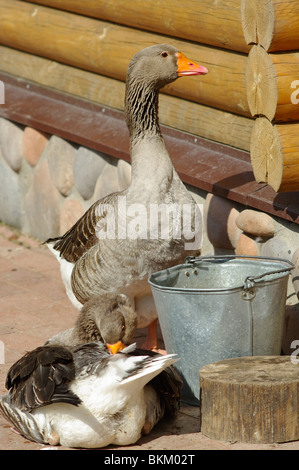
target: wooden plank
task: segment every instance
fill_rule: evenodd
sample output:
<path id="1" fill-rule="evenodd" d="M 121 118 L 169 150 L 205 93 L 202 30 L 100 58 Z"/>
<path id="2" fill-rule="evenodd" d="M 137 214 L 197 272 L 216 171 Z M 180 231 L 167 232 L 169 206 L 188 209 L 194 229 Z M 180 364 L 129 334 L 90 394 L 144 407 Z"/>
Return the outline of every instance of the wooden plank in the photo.
<path id="1" fill-rule="evenodd" d="M 157 2 L 156 0 L 136 0 L 132 3 L 125 0 L 115 0 L 111 1 L 101 0 L 57 0 L 34 0 L 32 2 L 92 17 L 158 33 L 214 46 L 247 53 L 250 48 L 245 41 L 241 23 L 240 0 L 224 0 L 220 1 L 208 0 L 165 0 Z"/>
<path id="2" fill-rule="evenodd" d="M 267 51 L 271 52 L 299 50 L 299 4 L 297 0 L 242 0 L 242 6 L 241 6 L 244 35 L 247 44 L 259 44 Z"/>
<path id="3" fill-rule="evenodd" d="M 124 82 L 65 65 L 40 57 L 5 47 L 0 45 L 1 70 L 34 82 L 93 101 L 102 105 L 122 110 L 124 101 L 125 86 Z M 190 133 L 248 151 L 250 147 L 250 138 L 254 120 L 205 106 L 168 95 L 160 94 L 159 114 L 161 123 Z"/>
<path id="4" fill-rule="evenodd" d="M 0 44 L 21 50 L 79 68 L 124 81 L 128 65 L 131 58 L 139 49 L 158 43 L 170 42 L 170 38 L 117 25 L 17 0 L 0 0 L 1 16 Z M 230 112 L 250 117 L 246 95 L 245 79 L 246 55 L 235 53 L 191 43 L 171 39 L 171 43 L 178 47 L 186 56 L 206 66 L 210 73 L 203 77 L 189 77 L 186 81 L 183 77 L 164 88 L 166 93 Z"/>
<path id="5" fill-rule="evenodd" d="M 252 116 L 264 115 L 271 121 L 282 122 L 299 121 L 299 109 L 296 90 L 299 85 L 298 77 L 299 63 L 299 52 L 271 53 L 267 53 L 261 45 L 254 45 L 249 53 L 246 74 L 246 85 L 248 101 L 249 106 Z"/>
<path id="6" fill-rule="evenodd" d="M 0 78 L 5 84 L 6 105 L 0 106 L 0 116 L 26 126 L 30 126 L 50 134 L 54 134 L 88 148 L 101 151 L 117 158 L 129 160 L 129 136 L 122 113 L 45 87 L 40 86 L 0 72 Z M 289 193 L 277 194 L 269 185 L 256 183 L 252 170 L 249 153 L 239 150 L 176 130 L 161 126 L 171 157 L 180 176 L 185 183 L 208 192 L 213 193 L 295 223 L 299 223 L 299 212 L 298 193 Z"/>

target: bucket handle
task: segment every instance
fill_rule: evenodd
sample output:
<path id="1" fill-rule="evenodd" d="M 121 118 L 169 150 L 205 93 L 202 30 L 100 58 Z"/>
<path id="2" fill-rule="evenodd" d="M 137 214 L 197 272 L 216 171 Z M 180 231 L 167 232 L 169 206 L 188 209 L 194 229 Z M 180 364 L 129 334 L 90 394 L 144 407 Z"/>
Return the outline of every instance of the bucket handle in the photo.
<path id="1" fill-rule="evenodd" d="M 245 290 L 253 289 L 255 281 L 259 280 L 268 275 L 277 274 L 288 272 L 295 267 L 293 263 L 289 260 L 275 257 L 268 257 L 245 255 L 208 255 L 201 257 L 187 257 L 184 262 L 186 264 L 192 264 L 196 262 L 199 262 L 207 260 L 220 259 L 235 259 L 239 258 L 244 259 L 254 259 L 270 261 L 276 261 L 283 262 L 289 264 L 289 267 L 284 268 L 277 270 L 272 270 L 274 271 L 264 273 L 258 276 L 249 276 L 245 278 L 244 285 Z"/>

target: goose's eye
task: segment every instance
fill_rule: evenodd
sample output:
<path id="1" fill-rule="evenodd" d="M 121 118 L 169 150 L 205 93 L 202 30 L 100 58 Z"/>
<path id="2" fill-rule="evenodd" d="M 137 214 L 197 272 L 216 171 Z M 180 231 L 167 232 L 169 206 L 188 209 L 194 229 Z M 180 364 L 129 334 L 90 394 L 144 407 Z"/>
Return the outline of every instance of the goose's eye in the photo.
<path id="1" fill-rule="evenodd" d="M 161 55 L 164 59 L 165 58 L 169 55 L 168 54 L 165 50 L 165 52 L 162 52 Z"/>

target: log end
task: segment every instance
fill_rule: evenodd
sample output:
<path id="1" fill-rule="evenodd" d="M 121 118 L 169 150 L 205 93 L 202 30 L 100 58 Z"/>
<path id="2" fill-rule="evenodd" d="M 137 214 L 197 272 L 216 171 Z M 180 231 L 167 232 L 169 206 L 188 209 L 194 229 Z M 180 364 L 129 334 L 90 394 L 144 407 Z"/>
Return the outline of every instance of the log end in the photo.
<path id="1" fill-rule="evenodd" d="M 267 183 L 276 191 L 278 191 L 281 185 L 283 173 L 283 156 L 281 142 L 279 134 L 275 126 L 274 127 L 266 117 L 261 117 L 255 120 L 251 137 L 250 150 L 251 162 L 255 179 L 260 183 L 262 182 Z"/>
<path id="2" fill-rule="evenodd" d="M 257 32 L 256 25 L 256 0 L 242 0 L 241 5 L 241 19 L 243 32 L 245 40 L 248 45 L 255 44 L 258 42 Z"/>
<path id="3" fill-rule="evenodd" d="M 252 47 L 248 57 L 245 78 L 246 76 L 246 91 L 249 108 L 252 116 L 264 115 L 272 122 L 276 112 L 278 99 L 278 92 L 275 67 L 270 56 L 261 46 L 257 45 Z"/>
<path id="4" fill-rule="evenodd" d="M 247 44 L 260 44 L 267 52 L 269 49 L 273 40 L 274 30 L 274 17 L 272 0 L 242 0 L 241 5 L 241 18 L 244 37 Z"/>

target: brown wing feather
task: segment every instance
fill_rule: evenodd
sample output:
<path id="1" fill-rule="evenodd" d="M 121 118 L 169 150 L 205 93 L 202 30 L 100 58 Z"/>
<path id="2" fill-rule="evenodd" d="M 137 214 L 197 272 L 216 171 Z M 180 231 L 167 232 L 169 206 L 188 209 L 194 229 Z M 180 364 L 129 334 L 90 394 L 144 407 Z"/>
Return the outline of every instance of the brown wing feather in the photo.
<path id="1" fill-rule="evenodd" d="M 105 205 L 113 203 L 114 196 L 120 193 L 112 193 L 112 194 L 93 204 L 85 213 L 65 234 L 60 237 L 52 238 L 48 239 L 45 243 L 55 242 L 54 249 L 60 252 L 60 256 L 67 260 L 67 261 L 75 263 L 87 251 L 94 245 L 97 243 L 98 239 L 96 235 L 96 228 L 98 221 L 106 216 Z"/>
<path id="2" fill-rule="evenodd" d="M 50 345 L 38 347 L 34 350 L 29 352 L 14 364 L 8 372 L 5 386 L 9 391 L 12 404 L 20 409 L 24 411 L 29 411 L 35 408 L 48 404 L 58 402 L 66 402 L 77 406 L 81 401 L 75 394 L 68 389 L 69 382 L 75 378 L 75 367 L 72 352 L 62 346 Z"/>

